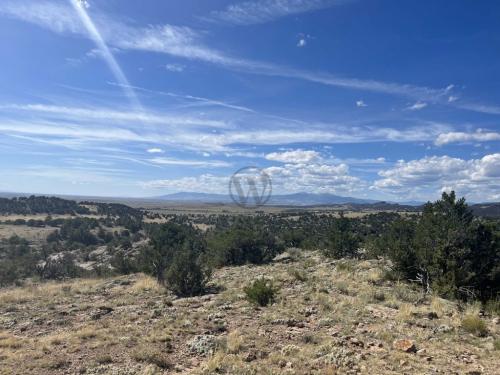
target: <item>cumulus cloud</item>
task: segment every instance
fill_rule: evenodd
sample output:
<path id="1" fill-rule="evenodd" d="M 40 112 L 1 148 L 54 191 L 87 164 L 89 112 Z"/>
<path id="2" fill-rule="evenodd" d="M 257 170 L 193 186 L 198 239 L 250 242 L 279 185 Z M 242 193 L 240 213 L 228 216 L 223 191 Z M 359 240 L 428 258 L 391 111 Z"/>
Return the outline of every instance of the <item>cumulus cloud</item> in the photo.
<path id="1" fill-rule="evenodd" d="M 199 176 L 176 178 L 178 179 L 163 179 L 147 181 L 143 182 L 140 184 L 143 188 L 148 190 L 153 189 L 158 189 L 169 192 L 180 192 L 178 191 L 188 192 L 221 193 L 222 194 L 227 193 L 227 190 L 230 177 L 228 176 L 218 176 L 211 174 L 203 174 Z"/>
<path id="2" fill-rule="evenodd" d="M 282 166 L 272 166 L 263 170 L 270 175 L 273 185 L 273 189 L 277 191 L 296 192 L 331 193 L 338 194 L 355 194 L 363 189 L 367 185 L 364 181 L 357 177 L 351 175 L 348 166 L 344 164 L 331 165 L 322 163 L 316 163 L 312 164 L 286 164 Z"/>
<path id="3" fill-rule="evenodd" d="M 267 160 L 277 161 L 285 163 L 299 164 L 302 163 L 310 163 L 321 159 L 320 155 L 317 151 L 309 150 L 303 150 L 299 149 L 297 150 L 288 151 L 282 152 L 275 152 L 267 154 L 266 157 Z"/>
<path id="4" fill-rule="evenodd" d="M 348 166 L 345 164 L 331 165 L 319 164 L 286 164 L 282 166 L 275 166 L 263 169 L 271 178 L 273 186 L 273 192 L 277 193 L 308 192 L 319 193 L 354 194 L 366 188 L 367 184 L 359 178 L 350 175 Z M 230 176 L 219 176 L 211 174 L 202 174 L 200 176 L 148 181 L 142 183 L 142 186 L 147 189 L 162 189 L 170 191 L 210 192 L 226 194 Z"/>
<path id="5" fill-rule="evenodd" d="M 500 141 L 500 133 L 496 132 L 489 132 L 479 129 L 472 133 L 462 132 L 451 132 L 440 134 L 434 143 L 438 146 L 440 146 L 452 143 L 462 143 L 475 142 Z"/>
<path id="6" fill-rule="evenodd" d="M 500 153 L 495 153 L 476 159 L 465 160 L 448 156 L 435 156 L 409 161 L 398 161 L 393 168 L 379 172 L 380 179 L 375 181 L 372 188 L 393 192 L 398 192 L 403 195 L 419 196 L 425 196 L 445 190 L 455 190 L 460 194 L 465 195 L 474 200 L 481 201 L 494 199 L 498 194 L 500 183 Z"/>

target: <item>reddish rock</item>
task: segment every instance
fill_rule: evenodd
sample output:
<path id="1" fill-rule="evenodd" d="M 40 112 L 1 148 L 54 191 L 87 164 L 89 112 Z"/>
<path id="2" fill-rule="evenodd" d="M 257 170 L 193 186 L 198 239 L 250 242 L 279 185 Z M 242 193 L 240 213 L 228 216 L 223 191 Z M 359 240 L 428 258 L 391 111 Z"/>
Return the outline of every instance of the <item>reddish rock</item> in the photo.
<path id="1" fill-rule="evenodd" d="M 411 340 L 406 339 L 402 339 L 400 340 L 395 340 L 393 343 L 393 347 L 394 349 L 408 353 L 415 353 L 417 350 L 415 343 Z"/>

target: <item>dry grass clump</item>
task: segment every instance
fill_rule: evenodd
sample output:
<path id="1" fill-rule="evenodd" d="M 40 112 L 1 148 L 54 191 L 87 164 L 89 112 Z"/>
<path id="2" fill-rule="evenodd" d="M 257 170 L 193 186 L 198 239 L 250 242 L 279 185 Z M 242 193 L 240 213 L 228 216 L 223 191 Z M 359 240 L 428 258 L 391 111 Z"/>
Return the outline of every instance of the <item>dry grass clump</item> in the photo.
<path id="1" fill-rule="evenodd" d="M 398 320 L 403 322 L 408 321 L 412 319 L 414 310 L 414 306 L 408 303 L 404 303 L 402 304 L 401 304 L 398 311 L 397 318 Z"/>
<path id="2" fill-rule="evenodd" d="M 482 337 L 487 335 L 488 331 L 486 324 L 479 316 L 471 314 L 466 314 L 463 318 L 461 322 L 461 326 L 466 332 Z"/>
<path id="3" fill-rule="evenodd" d="M 155 365 L 162 369 L 168 369 L 172 367 L 171 363 L 164 352 L 154 348 L 149 347 L 142 347 L 136 350 L 132 354 L 132 358 L 138 362 L 141 362 Z"/>
<path id="4" fill-rule="evenodd" d="M 96 279 L 77 279 L 67 282 L 48 282 L 40 284 L 34 284 L 16 288 L 12 288 L 6 289 L 0 292 L 0 304 L 23 304 L 34 300 L 39 301 L 53 300 L 55 297 L 64 296 L 69 296 L 73 294 L 87 294 L 92 292 L 97 284 L 103 281 Z"/>
<path id="5" fill-rule="evenodd" d="M 0 334 L 0 348 L 11 349 L 18 349 L 22 347 L 24 343 L 24 340 L 15 336 L 8 335 L 6 334 Z"/>
<path id="6" fill-rule="evenodd" d="M 243 348 L 244 343 L 244 339 L 240 332 L 236 330 L 228 334 L 226 341 L 226 352 L 230 354 L 238 354 Z"/>
<path id="7" fill-rule="evenodd" d="M 143 274 L 141 274 L 141 275 L 135 283 L 131 286 L 130 290 L 135 294 L 139 294 L 150 291 L 159 293 L 163 292 L 163 289 L 158 283 L 155 279 L 150 276 Z"/>

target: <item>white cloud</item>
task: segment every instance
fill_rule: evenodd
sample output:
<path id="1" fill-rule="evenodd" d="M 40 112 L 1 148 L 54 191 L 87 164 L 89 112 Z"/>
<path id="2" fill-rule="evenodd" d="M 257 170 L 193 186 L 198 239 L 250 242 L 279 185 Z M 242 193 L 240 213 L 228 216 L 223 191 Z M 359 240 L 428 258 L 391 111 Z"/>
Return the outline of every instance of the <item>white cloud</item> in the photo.
<path id="1" fill-rule="evenodd" d="M 344 164 L 335 165 L 315 164 L 288 164 L 278 167 L 271 167 L 262 169 L 272 178 L 273 192 L 277 194 L 283 193 L 302 192 L 349 194 L 359 192 L 366 188 L 367 184 L 358 178 L 354 177 L 349 174 L 349 168 Z M 218 176 L 210 174 L 202 174 L 201 176 L 147 181 L 142 183 L 143 188 L 148 189 L 162 189 L 170 191 L 207 192 L 227 194 L 228 185 L 230 176 Z"/>
<path id="2" fill-rule="evenodd" d="M 279 18 L 291 15 L 313 11 L 330 7 L 336 5 L 342 4 L 348 2 L 345 0 L 256 0 L 252 1 L 245 1 L 235 4 L 229 5 L 225 10 L 212 12 L 210 18 L 211 20 L 223 22 L 236 25 L 248 25 L 269 22 Z"/>
<path id="3" fill-rule="evenodd" d="M 418 102 L 415 103 L 407 108 L 409 110 L 414 110 L 412 111 L 420 110 L 428 106 L 428 104 L 427 103 L 418 101 Z"/>
<path id="4" fill-rule="evenodd" d="M 306 39 L 302 38 L 297 42 L 297 47 L 305 47 L 307 43 Z"/>
<path id="5" fill-rule="evenodd" d="M 218 128 L 224 128 L 229 127 L 227 123 L 222 121 L 206 119 L 199 117 L 168 115 L 170 114 L 160 114 L 152 112 L 140 111 L 119 110 L 102 107 L 73 107 L 39 104 L 26 104 L 22 105 L 6 105 L 0 106 L 0 109 L 35 113 L 51 115 L 56 115 L 61 119 L 65 119 L 73 121 L 83 121 L 110 120 L 123 123 L 126 122 L 152 124 L 169 126 L 174 125 L 211 127 Z"/>
<path id="6" fill-rule="evenodd" d="M 90 8 L 90 5 L 88 1 L 86 0 L 77 0 L 78 5 L 87 9 Z"/>
<path id="7" fill-rule="evenodd" d="M 320 159 L 320 155 L 317 151 L 309 150 L 303 150 L 299 149 L 297 150 L 281 152 L 275 152 L 267 154 L 265 157 L 267 160 L 278 161 L 285 163 L 291 163 L 295 164 L 304 163 L 311 163 Z"/>
<path id="8" fill-rule="evenodd" d="M 440 146 L 452 143 L 464 143 L 477 142 L 496 141 L 500 141 L 500 133 L 496 132 L 488 132 L 477 129 L 475 133 L 457 132 L 451 132 L 440 134 L 434 143 L 438 146 Z"/>
<path id="9" fill-rule="evenodd" d="M 379 172 L 381 179 L 375 181 L 373 188 L 408 197 L 427 197 L 431 194 L 435 196 L 444 189 L 457 191 L 459 195 L 467 195 L 468 199 L 477 201 L 492 200 L 498 195 L 498 189 L 500 185 L 500 153 L 485 156 L 479 159 L 466 160 L 447 156 L 435 156 L 409 161 L 399 161 L 393 168 Z"/>
<path id="10" fill-rule="evenodd" d="M 166 64 L 165 67 L 168 71 L 179 73 L 184 71 L 185 67 L 184 65 L 178 64 Z"/>
<path id="11" fill-rule="evenodd" d="M 366 187 L 366 183 L 360 179 L 349 174 L 349 167 L 345 164 L 332 165 L 320 163 L 306 164 L 294 164 L 290 163 L 283 166 L 276 166 L 263 169 L 271 177 L 273 185 L 273 191 L 284 192 L 306 192 L 323 193 L 346 194 L 352 194 L 360 191 Z"/>
<path id="12" fill-rule="evenodd" d="M 146 151 L 149 153 L 164 153 L 164 150 L 160 148 L 151 148 Z"/>
<path id="13" fill-rule="evenodd" d="M 185 177 L 174 179 L 166 179 L 146 181 L 142 182 L 141 185 L 144 189 L 160 189 L 169 192 L 194 192 L 215 193 L 219 193 L 223 194 L 227 192 L 230 176 L 217 176 L 210 174 L 201 174 L 203 175 L 192 177 Z"/>
<path id="14" fill-rule="evenodd" d="M 263 62 L 234 58 L 214 49 L 207 47 L 202 43 L 200 34 L 189 28 L 169 25 L 153 26 L 145 28 L 134 27 L 121 23 L 103 15 L 93 15 L 92 21 L 107 44 L 120 49 L 163 53 L 192 60 L 198 60 L 220 65 L 230 69 L 249 73 L 298 79 L 336 87 L 377 92 L 394 95 L 400 95 L 422 100 L 439 100 L 449 92 L 445 89 L 438 89 L 371 80 L 362 80 L 354 78 L 341 78 L 331 74 L 304 71 Z M 29 2 L 21 0 L 15 2 L 9 1 L 0 5 L 0 13 L 28 22 L 36 24 L 62 34 L 71 33 L 89 37 L 88 33 L 81 20 L 71 8 L 60 3 L 54 3 L 45 1 Z M 273 2 L 281 9 L 296 9 L 311 8 L 311 4 L 324 4 L 323 0 L 281 0 Z M 92 39 L 96 39 L 94 34 Z"/>
<path id="15" fill-rule="evenodd" d="M 486 105 L 474 103 L 470 103 L 462 102 L 462 101 L 454 107 L 458 108 L 472 111 L 481 113 L 492 114 L 500 114 L 500 106 L 496 106 Z"/>
<path id="16" fill-rule="evenodd" d="M 229 167 L 233 164 L 223 161 L 217 160 L 193 160 L 170 158 L 159 157 L 148 160 L 152 163 L 162 165 L 170 165 L 189 166 L 193 167 L 214 168 L 225 167 Z"/>
<path id="17" fill-rule="evenodd" d="M 356 102 L 356 106 L 359 107 L 367 107 L 367 103 L 366 105 L 365 102 L 363 100 L 359 100 L 357 101 Z"/>

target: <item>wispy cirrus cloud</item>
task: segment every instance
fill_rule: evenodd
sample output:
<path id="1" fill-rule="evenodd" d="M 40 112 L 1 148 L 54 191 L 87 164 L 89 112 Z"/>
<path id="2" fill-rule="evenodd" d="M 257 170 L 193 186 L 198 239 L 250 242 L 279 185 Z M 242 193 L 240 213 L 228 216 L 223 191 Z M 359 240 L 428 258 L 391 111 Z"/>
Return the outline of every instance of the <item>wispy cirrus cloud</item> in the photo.
<path id="1" fill-rule="evenodd" d="M 148 160 L 152 163 L 162 165 L 170 165 L 185 166 L 203 168 L 212 168 L 229 167 L 232 165 L 231 163 L 219 160 L 204 160 L 206 159 L 198 160 L 193 160 L 173 158 L 160 157 L 156 157 Z"/>
<path id="2" fill-rule="evenodd" d="M 164 153 L 164 150 L 160 148 L 151 148 L 146 150 L 149 153 Z"/>
<path id="3" fill-rule="evenodd" d="M 152 111 L 141 111 L 119 110 L 103 107 L 74 107 L 40 104 L 29 104 L 17 105 L 13 104 L 11 105 L 0 105 L 0 109 L 28 113 L 35 113 L 56 116 L 60 119 L 71 121 L 80 121 L 111 120 L 120 123 L 140 123 L 157 125 L 172 126 L 200 126 L 214 128 L 226 128 L 230 126 L 227 122 L 198 117 L 176 115 L 165 113 L 156 113 Z"/>
<path id="4" fill-rule="evenodd" d="M 255 0 L 253 1 L 245 1 L 229 5 L 223 10 L 213 11 L 207 19 L 213 21 L 226 23 L 234 25 L 249 25 L 270 22 L 282 17 L 319 10 L 346 3 L 353 0 Z"/>
<path id="5" fill-rule="evenodd" d="M 446 104 L 450 87 L 439 89 L 367 79 L 341 77 L 328 73 L 312 72 L 249 59 L 236 58 L 205 45 L 200 34 L 191 28 L 179 26 L 167 25 L 151 26 L 144 28 L 127 25 L 102 14 L 92 14 L 92 21 L 99 30 L 101 37 L 107 44 L 119 49 L 162 53 L 183 58 L 202 61 L 222 66 L 226 68 L 247 73 L 296 79 L 307 81 L 329 86 L 409 97 L 417 100 L 440 101 Z M 89 35 L 83 24 L 72 8 L 61 2 L 38 1 L 34 3 L 18 0 L 0 4 L 0 14 L 35 24 L 61 34 L 77 34 L 88 39 Z M 310 4 L 325 4 L 325 1 L 304 1 L 288 2 L 284 0 L 282 9 L 300 9 L 311 8 Z"/>
<path id="6" fill-rule="evenodd" d="M 426 108 L 428 105 L 428 104 L 424 102 L 419 101 L 406 108 L 407 110 L 416 111 Z"/>

